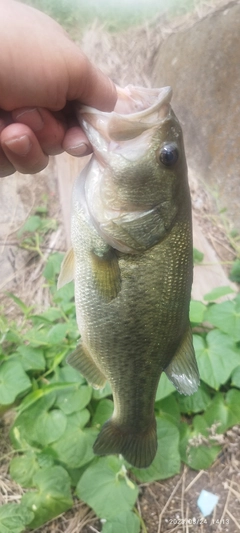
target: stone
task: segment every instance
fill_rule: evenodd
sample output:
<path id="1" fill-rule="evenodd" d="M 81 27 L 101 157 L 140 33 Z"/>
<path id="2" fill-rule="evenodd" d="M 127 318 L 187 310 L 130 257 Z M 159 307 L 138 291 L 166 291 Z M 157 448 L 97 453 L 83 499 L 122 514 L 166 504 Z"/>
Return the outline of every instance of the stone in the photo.
<path id="1" fill-rule="evenodd" d="M 221 208 L 227 208 L 227 215 L 236 229 L 240 230 L 240 217 L 239 213 L 240 193 L 240 57 L 240 1 L 234 1 L 195 23 L 192 27 L 171 34 L 160 46 L 152 76 L 155 86 L 171 85 L 173 89 L 173 98 L 172 105 L 183 127 L 187 159 L 191 166 L 198 175 L 218 198 Z"/>

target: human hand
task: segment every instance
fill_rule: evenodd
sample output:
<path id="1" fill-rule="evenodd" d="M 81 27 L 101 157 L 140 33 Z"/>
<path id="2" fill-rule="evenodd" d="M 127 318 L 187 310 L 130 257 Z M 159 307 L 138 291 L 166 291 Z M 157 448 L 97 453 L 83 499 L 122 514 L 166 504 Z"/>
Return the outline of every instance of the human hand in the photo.
<path id="1" fill-rule="evenodd" d="M 0 0 L 1 24 L 0 34 L 2 45 L 0 51 L 0 177 L 9 175 L 18 170 L 23 173 L 35 173 L 43 169 L 48 164 L 48 156 L 58 154 L 64 150 L 75 156 L 88 155 L 91 151 L 90 143 L 78 125 L 74 112 L 74 101 L 106 111 L 111 111 L 114 107 L 117 98 L 114 83 L 92 64 L 56 22 L 46 15 L 28 6 L 12 0 Z"/>

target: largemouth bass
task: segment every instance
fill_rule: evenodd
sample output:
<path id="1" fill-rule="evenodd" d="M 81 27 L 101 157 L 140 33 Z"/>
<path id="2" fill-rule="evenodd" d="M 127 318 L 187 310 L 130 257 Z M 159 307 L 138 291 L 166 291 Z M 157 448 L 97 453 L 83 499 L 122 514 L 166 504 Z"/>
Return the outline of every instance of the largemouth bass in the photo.
<path id="1" fill-rule="evenodd" d="M 78 112 L 78 118 L 93 147 L 93 156 L 76 181 L 73 192 L 72 215 L 72 248 L 65 257 L 59 279 L 59 287 L 74 278 L 77 320 L 81 338 L 79 346 L 68 360 L 95 387 L 103 387 L 107 379 L 111 385 L 114 402 L 114 416 L 103 425 L 94 445 L 94 452 L 100 455 L 120 453 L 130 463 L 137 467 L 148 467 L 153 460 L 157 449 L 156 427 L 154 404 L 159 379 L 163 370 L 181 394 L 192 394 L 198 389 L 199 377 L 194 352 L 189 321 L 189 305 L 193 273 L 192 251 L 191 205 L 181 127 L 170 106 L 171 88 L 147 89 L 129 86 L 118 90 L 119 98 L 114 112 L 108 114 L 82 105 Z"/>

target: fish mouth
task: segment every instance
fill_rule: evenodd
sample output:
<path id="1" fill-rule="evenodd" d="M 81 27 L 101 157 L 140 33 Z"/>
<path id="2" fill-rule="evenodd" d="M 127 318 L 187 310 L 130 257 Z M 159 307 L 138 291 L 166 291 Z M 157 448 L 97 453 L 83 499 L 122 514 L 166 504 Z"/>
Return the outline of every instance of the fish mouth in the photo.
<path id="1" fill-rule="evenodd" d="M 172 96 L 172 90 L 169 86 L 161 88 L 153 88 L 151 89 L 129 85 L 125 88 L 117 87 L 118 100 L 117 101 L 114 110 L 117 114 L 124 115 L 133 115 L 129 118 L 133 118 L 139 120 L 159 109 L 165 104 L 169 104 Z"/>
<path id="2" fill-rule="evenodd" d="M 157 126 L 168 117 L 171 109 L 170 104 L 172 93 L 171 87 L 156 88 L 150 89 L 129 85 L 123 89 L 117 86 L 118 99 L 113 112 L 102 112 L 96 109 L 83 105 L 77 106 L 76 110 L 77 116 L 81 126 L 87 135 L 94 148 L 97 148 L 98 142 L 96 135 L 100 136 L 108 143 L 112 141 L 117 142 L 132 140 L 153 127 Z"/>

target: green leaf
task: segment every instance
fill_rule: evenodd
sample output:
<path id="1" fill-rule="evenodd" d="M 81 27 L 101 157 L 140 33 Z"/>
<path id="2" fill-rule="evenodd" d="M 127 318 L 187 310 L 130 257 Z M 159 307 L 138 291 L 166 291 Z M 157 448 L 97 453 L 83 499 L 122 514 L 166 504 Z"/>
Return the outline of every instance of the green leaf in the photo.
<path id="1" fill-rule="evenodd" d="M 205 413 L 204 417 L 209 427 L 214 424 L 217 424 L 216 433 L 223 433 L 229 428 L 236 424 L 240 424 L 240 391 L 233 389 L 228 391 L 225 397 L 220 393 L 215 396 L 212 401 Z"/>
<path id="2" fill-rule="evenodd" d="M 100 518 L 110 520 L 115 517 L 132 509 L 136 501 L 138 494 L 138 487 L 133 483 L 129 484 L 124 470 L 123 463 L 115 456 L 102 458 L 89 466 L 80 479 L 76 489 L 77 496 L 90 506 Z"/>
<path id="3" fill-rule="evenodd" d="M 13 343 L 17 345 L 21 343 L 22 341 L 22 335 L 21 330 L 20 328 L 17 332 L 16 328 L 15 330 L 16 326 L 14 323 L 13 329 L 8 329 L 5 333 L 3 340 L 9 343 Z"/>
<path id="4" fill-rule="evenodd" d="M 34 370 L 45 370 L 46 363 L 45 360 L 43 350 L 40 348 L 34 348 L 30 346 L 24 345 L 22 345 L 17 348 L 17 352 L 20 356 L 19 358 L 23 367 L 25 371 Z"/>
<path id="5" fill-rule="evenodd" d="M 175 395 L 177 393 L 172 394 L 166 398 L 155 403 L 155 410 L 157 411 L 158 415 L 158 416 L 165 415 L 165 417 L 163 418 L 168 418 L 171 422 L 178 426 L 178 425 L 180 421 L 180 413 L 179 406 L 176 400 Z"/>
<path id="6" fill-rule="evenodd" d="M 67 323 L 58 323 L 51 327 L 51 328 L 48 332 L 47 336 L 47 340 L 49 344 L 59 344 L 65 339 L 69 326 Z"/>
<path id="7" fill-rule="evenodd" d="M 21 533 L 25 531 L 27 524 L 29 524 L 33 518 L 33 512 L 24 508 L 18 504 L 11 503 L 0 506 L 0 529 L 1 533 Z"/>
<path id="8" fill-rule="evenodd" d="M 70 339 L 76 342 L 74 342 L 73 350 L 75 349 L 77 342 L 79 338 L 79 333 L 77 325 L 75 315 L 73 320 L 72 318 L 68 321 L 69 327 L 67 334 L 69 339 Z"/>
<path id="9" fill-rule="evenodd" d="M 30 487 L 34 484 L 32 480 L 35 473 L 39 470 L 39 465 L 35 453 L 31 449 L 23 455 L 13 458 L 10 464 L 10 474 L 12 478 L 15 482 L 19 484 L 23 487 Z"/>
<path id="10" fill-rule="evenodd" d="M 63 314 L 62 314 L 61 310 L 54 307 L 49 307 L 49 308 L 40 315 L 39 314 L 39 319 L 43 319 L 48 321 L 50 322 L 54 322 L 57 320 L 58 320 L 62 319 Z"/>
<path id="11" fill-rule="evenodd" d="M 37 453 L 37 459 L 38 463 L 41 468 L 50 467 L 54 466 L 54 464 L 57 459 L 57 457 L 54 451 L 51 447 L 45 447 L 42 451 Z"/>
<path id="12" fill-rule="evenodd" d="M 111 519 L 104 522 L 102 529 L 102 533 L 140 533 L 140 521 L 138 517 L 134 512 L 128 511 L 121 514 Z"/>
<path id="13" fill-rule="evenodd" d="M 35 347 L 42 346 L 49 346 L 50 342 L 47 339 L 47 337 L 49 329 L 48 327 L 41 327 L 41 328 L 33 326 L 33 327 L 26 332 L 23 337 L 23 340 L 26 340 L 27 342 Z"/>
<path id="14" fill-rule="evenodd" d="M 54 410 L 46 411 L 42 412 L 36 421 L 35 426 L 36 441 L 43 446 L 47 445 L 58 440 L 64 433 L 66 428 L 67 423 L 67 419 L 64 413 L 59 409 L 52 409 Z"/>
<path id="15" fill-rule="evenodd" d="M 202 302 L 194 300 L 191 300 L 190 305 L 190 319 L 191 323 L 202 323 L 204 319 L 204 315 L 206 310 L 206 307 Z"/>
<path id="16" fill-rule="evenodd" d="M 18 237 L 22 236 L 23 233 L 28 232 L 35 232 L 41 227 L 42 221 L 41 217 L 37 215 L 31 215 L 33 216 L 29 216 L 22 227 L 18 232 Z"/>
<path id="17" fill-rule="evenodd" d="M 44 389 L 38 389 L 31 392 L 26 396 L 23 399 L 20 405 L 17 409 L 17 410 L 19 414 L 21 413 L 35 403 L 41 398 L 44 396 Z"/>
<path id="18" fill-rule="evenodd" d="M 240 310 L 238 307 L 238 302 L 237 298 L 232 301 L 226 301 L 218 304 L 214 304 L 209 307 L 207 311 L 205 316 L 205 320 L 217 327 L 222 331 L 226 333 L 236 341 L 240 341 Z"/>
<path id="19" fill-rule="evenodd" d="M 226 295 L 235 293 L 235 291 L 229 286 L 222 286 L 214 289 L 210 292 L 205 295 L 204 298 L 205 301 L 213 301 Z"/>
<path id="20" fill-rule="evenodd" d="M 31 386 L 31 382 L 29 378 L 23 368 L 20 362 L 16 361 L 8 361 L 2 363 L 0 367 L 0 404 L 7 405 L 13 403 L 19 394 L 24 392 L 28 390 Z"/>
<path id="21" fill-rule="evenodd" d="M 161 375 L 157 390 L 155 401 L 158 401 L 168 396 L 173 392 L 176 390 L 174 386 L 172 384 L 168 379 L 165 373 L 163 372 Z"/>
<path id="22" fill-rule="evenodd" d="M 57 367 L 61 364 L 69 350 L 67 346 L 64 342 L 63 346 L 65 347 L 61 350 L 60 348 L 56 349 L 58 345 L 52 346 L 51 347 L 46 353 L 46 358 L 48 369 L 47 374 L 45 374 L 45 376 L 53 373 L 56 368 Z M 57 353 L 54 352 L 58 351 L 57 352 Z"/>
<path id="23" fill-rule="evenodd" d="M 98 404 L 95 412 L 92 419 L 92 425 L 97 427 L 100 428 L 112 415 L 114 409 L 114 405 L 112 400 L 108 399 L 102 399 Z"/>
<path id="24" fill-rule="evenodd" d="M 65 310 L 64 302 L 68 302 L 67 303 L 74 298 L 74 286 L 73 282 L 71 282 L 69 283 L 57 291 L 57 296 L 55 299 L 56 302 L 61 302 L 61 307 Z M 75 304 L 73 304 L 74 309 L 75 308 Z M 72 304 L 70 307 L 71 310 L 72 306 Z M 67 308 L 66 311 L 68 308 L 67 306 Z"/>
<path id="25" fill-rule="evenodd" d="M 101 389 L 93 389 L 92 395 L 93 399 L 99 400 L 112 395 L 112 391 L 109 382 L 107 382 L 105 386 Z"/>
<path id="26" fill-rule="evenodd" d="M 142 482 L 150 482 L 155 480 L 166 479 L 180 472 L 180 457 L 178 448 L 179 446 L 179 433 L 178 428 L 163 415 L 157 418 L 157 428 L 158 448 L 156 456 L 152 464 L 147 469 L 139 469 L 133 468 L 132 470 L 137 478 Z"/>
<path id="27" fill-rule="evenodd" d="M 76 390 L 66 390 L 58 393 L 57 398 L 56 404 L 66 415 L 82 410 L 90 401 L 92 393 L 92 388 L 87 385 L 79 385 L 80 388 Z"/>
<path id="28" fill-rule="evenodd" d="M 69 383 L 66 382 L 64 383 L 58 381 L 55 383 L 54 381 L 52 384 L 48 385 L 41 389 L 38 389 L 28 394 L 22 401 L 18 409 L 19 414 L 21 413 L 30 407 L 30 406 L 39 401 L 39 399 L 47 396 L 59 391 L 68 389 L 69 388 L 74 387 L 74 383 L 71 382 Z"/>
<path id="29" fill-rule="evenodd" d="M 36 445 L 38 438 L 37 430 L 36 428 L 39 417 L 46 411 L 50 409 L 54 403 L 56 397 L 54 393 L 53 393 L 39 399 L 38 401 L 31 405 L 25 410 L 18 415 L 11 429 L 10 433 L 10 437 L 14 446 L 18 449 L 21 449 L 27 447 L 26 444 L 32 445 Z"/>
<path id="30" fill-rule="evenodd" d="M 61 264 L 64 256 L 64 254 L 57 252 L 52 254 L 51 254 L 43 270 L 43 276 L 48 280 L 52 280 L 54 279 L 56 275 L 60 273 Z"/>
<path id="31" fill-rule="evenodd" d="M 227 335 L 216 329 L 207 334 L 205 343 L 203 338 L 198 335 L 194 335 L 194 345 L 201 379 L 211 387 L 216 390 L 229 379 L 232 372 L 239 364 L 240 360 L 240 353 L 237 349 L 235 344 L 231 338 Z"/>
<path id="32" fill-rule="evenodd" d="M 235 282 L 240 283 L 240 259 L 236 259 L 233 264 L 229 276 L 230 280 Z"/>
<path id="33" fill-rule="evenodd" d="M 47 206 L 43 205 L 40 205 L 36 207 L 35 210 L 35 214 L 46 214 L 48 213 L 48 209 Z"/>
<path id="34" fill-rule="evenodd" d="M 240 365 L 237 367 L 236 367 L 232 374 L 231 379 L 232 379 L 231 384 L 233 386 L 240 388 Z"/>
<path id="35" fill-rule="evenodd" d="M 5 293 L 16 303 L 23 313 L 24 315 L 28 315 L 28 313 L 34 308 L 31 306 L 29 307 L 25 305 L 23 301 L 19 298 L 14 295 L 13 293 L 9 292 Z"/>
<path id="36" fill-rule="evenodd" d="M 71 496 L 70 485 L 70 479 L 68 474 L 64 468 L 60 466 L 54 466 L 54 467 L 42 469 L 35 474 L 33 480 L 34 484 L 37 488 L 36 492 L 25 493 L 22 498 L 22 505 L 25 505 L 29 509 L 34 512 L 34 518 L 30 524 L 31 529 L 39 527 L 55 517 L 71 508 L 73 503 Z"/>
<path id="37" fill-rule="evenodd" d="M 200 251 L 194 247 L 193 250 L 193 259 L 195 264 L 198 264 L 202 262 L 204 258 L 204 254 Z"/>
<path id="38" fill-rule="evenodd" d="M 190 414 L 193 413 L 197 413 L 205 410 L 211 401 L 211 397 L 204 384 L 201 384 L 196 392 L 190 396 L 184 396 L 177 393 L 176 394 L 180 409 L 181 412 Z"/>
<path id="39" fill-rule="evenodd" d="M 42 218 L 41 221 L 41 225 L 39 229 L 39 233 L 40 231 L 43 235 L 44 234 L 48 233 L 50 230 L 54 231 L 57 229 L 58 225 L 58 223 L 56 219 L 50 218 Z"/>
<path id="40" fill-rule="evenodd" d="M 212 445 L 208 438 L 209 437 L 209 433 L 207 429 L 208 425 L 202 416 L 197 415 L 194 419 L 194 424 L 192 430 L 186 423 L 182 423 L 180 430 L 180 451 L 182 460 L 192 468 L 196 470 L 208 469 L 215 460 L 221 449 L 221 447 L 214 444 Z"/>
<path id="41" fill-rule="evenodd" d="M 67 424 L 65 432 L 60 439 L 52 444 L 52 448 L 57 454 L 58 460 L 68 468 L 78 468 L 91 461 L 94 457 L 92 447 L 97 435 L 97 431 L 92 428 L 84 428 L 90 417 L 89 412 L 85 409 L 79 412 L 71 414 L 67 418 Z"/>
<path id="42" fill-rule="evenodd" d="M 84 377 L 76 370 L 72 367 L 68 365 L 65 366 L 60 368 L 56 368 L 55 373 L 55 375 L 52 381 L 56 382 L 63 382 L 76 383 L 80 384 L 82 383 L 86 383 L 86 381 Z"/>

